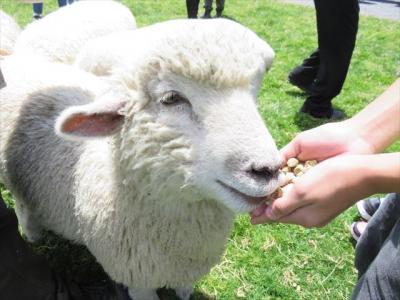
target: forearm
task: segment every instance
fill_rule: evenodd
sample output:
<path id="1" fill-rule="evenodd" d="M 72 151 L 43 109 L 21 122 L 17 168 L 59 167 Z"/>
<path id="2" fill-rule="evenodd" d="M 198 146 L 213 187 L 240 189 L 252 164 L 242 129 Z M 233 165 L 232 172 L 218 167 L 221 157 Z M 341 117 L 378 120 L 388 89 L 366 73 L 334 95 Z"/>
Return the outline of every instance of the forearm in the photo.
<path id="1" fill-rule="evenodd" d="M 389 88 L 374 101 L 352 118 L 343 122 L 349 128 L 359 133 L 360 137 L 371 144 L 374 153 L 380 153 L 397 139 L 400 138 L 400 79 L 397 79 Z"/>
<path id="2" fill-rule="evenodd" d="M 379 193 L 400 192 L 400 152 L 395 153 L 389 153 L 372 155 L 368 155 L 367 160 L 369 165 L 365 167 L 365 171 L 366 181 L 368 188 L 371 189 L 370 194 Z"/>

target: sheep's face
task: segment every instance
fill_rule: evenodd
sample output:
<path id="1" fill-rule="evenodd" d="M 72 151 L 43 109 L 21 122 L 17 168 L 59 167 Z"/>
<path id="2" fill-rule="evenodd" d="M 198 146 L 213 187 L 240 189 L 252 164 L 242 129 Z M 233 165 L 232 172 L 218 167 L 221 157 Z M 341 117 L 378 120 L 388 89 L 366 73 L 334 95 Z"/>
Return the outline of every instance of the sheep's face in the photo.
<path id="1" fill-rule="evenodd" d="M 184 165 L 181 169 L 186 180 L 184 184 L 188 184 L 202 195 L 202 198 L 212 198 L 222 202 L 235 212 L 242 212 L 250 210 L 264 201 L 279 185 L 278 179 L 280 162 L 279 153 L 273 140 L 257 111 L 255 96 L 250 87 L 216 89 L 210 86 L 205 86 L 177 75 L 169 74 L 162 79 L 155 80 L 148 82 L 148 95 L 151 99 L 140 113 L 148 115 L 156 116 L 154 122 L 162 128 L 166 128 L 177 134 L 183 142 L 182 149 L 190 147 Z M 177 143 L 172 151 L 179 148 Z"/>
<path id="2" fill-rule="evenodd" d="M 125 104 L 114 97 L 112 101 L 96 101 L 88 107 L 68 110 L 59 120 L 59 131 L 78 136 L 103 136 L 119 132 L 117 142 L 121 155 L 120 165 L 127 173 L 126 178 L 135 178 L 131 184 L 138 190 L 145 190 L 145 185 L 150 186 L 148 191 L 141 192 L 144 198 L 151 192 L 151 197 L 182 199 L 193 201 L 204 199 L 215 199 L 236 212 L 248 211 L 263 202 L 278 186 L 278 173 L 280 158 L 275 144 L 257 111 L 256 98 L 263 75 L 271 65 L 274 55 L 273 50 L 252 31 L 235 22 L 220 19 L 209 21 L 200 20 L 194 21 L 176 20 L 158 24 L 116 37 L 118 57 L 109 73 L 127 86 L 131 94 Z M 138 43 L 126 43 L 126 40 L 141 41 Z"/>
<path id="3" fill-rule="evenodd" d="M 257 111 L 254 89 L 249 86 L 218 88 L 197 83 L 178 75 L 168 74 L 164 77 L 149 81 L 145 92 L 147 100 L 143 106 L 137 106 L 131 101 L 111 101 L 106 93 L 102 99 L 86 105 L 68 108 L 58 119 L 56 125 L 58 133 L 68 138 L 79 139 L 91 137 L 108 136 L 116 133 L 124 156 L 121 160 L 123 167 L 131 170 L 155 192 L 159 195 L 178 194 L 189 201 L 213 199 L 222 203 L 235 212 L 243 212 L 248 211 L 261 204 L 279 185 L 279 169 L 281 162 L 279 153 L 273 140 Z M 110 93 L 115 100 L 115 92 Z M 189 197 L 185 190 L 191 192 Z"/>

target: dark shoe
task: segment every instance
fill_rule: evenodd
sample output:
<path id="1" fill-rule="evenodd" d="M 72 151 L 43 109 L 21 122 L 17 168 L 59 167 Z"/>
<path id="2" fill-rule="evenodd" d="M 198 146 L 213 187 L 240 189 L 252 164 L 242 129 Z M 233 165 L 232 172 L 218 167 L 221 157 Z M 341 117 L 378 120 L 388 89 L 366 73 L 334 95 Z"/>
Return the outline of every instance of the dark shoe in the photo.
<path id="1" fill-rule="evenodd" d="M 34 14 L 33 17 L 34 22 L 36 20 L 40 20 L 42 17 L 42 15 L 40 14 Z"/>
<path id="2" fill-rule="evenodd" d="M 356 204 L 357 209 L 360 215 L 364 220 L 369 221 L 372 217 L 373 215 L 378 209 L 385 198 L 372 197 L 362 200 L 358 201 Z"/>
<path id="3" fill-rule="evenodd" d="M 312 86 L 312 82 L 308 84 L 304 84 L 301 82 L 304 82 L 297 79 L 298 78 L 291 76 L 289 73 L 288 79 L 289 83 L 297 87 L 304 92 L 309 95 L 313 95 L 315 94 L 313 91 Z"/>
<path id="4" fill-rule="evenodd" d="M 308 108 L 307 108 L 303 105 L 300 110 L 301 113 L 305 113 L 310 115 L 313 117 L 323 119 L 328 119 L 332 121 L 335 121 L 343 119 L 345 116 L 344 112 L 340 110 L 337 110 L 332 108 L 328 110 L 324 111 L 312 110 Z"/>
<path id="5" fill-rule="evenodd" d="M 223 8 L 217 8 L 216 13 L 216 17 L 218 18 L 222 17 Z"/>
<path id="6" fill-rule="evenodd" d="M 317 72 L 317 67 L 299 65 L 301 66 L 296 67 L 289 73 L 288 78 L 289 83 L 297 87 L 306 93 L 310 95 L 313 95 L 313 84 L 316 78 Z"/>
<path id="7" fill-rule="evenodd" d="M 306 77 L 302 76 L 294 76 L 290 74 L 289 73 L 288 79 L 289 83 L 297 87 L 310 96 L 315 97 L 319 97 L 322 93 L 323 95 L 323 91 L 321 91 L 321 86 L 317 79 L 306 79 Z"/>
<path id="8" fill-rule="evenodd" d="M 210 19 L 211 17 L 211 10 L 205 10 L 205 12 L 203 16 L 201 17 L 204 19 Z"/>
<path id="9" fill-rule="evenodd" d="M 104 285 L 97 287 L 89 287 L 83 286 L 75 282 L 64 278 L 55 273 L 50 267 L 45 259 L 35 254 L 28 245 L 21 237 L 18 231 L 18 225 L 16 216 L 14 211 L 5 207 L 3 200 L 0 195 L 0 289 L 1 299 L 36 300 L 122 300 L 126 300 L 130 299 L 125 289 L 114 284 Z"/>
<path id="10" fill-rule="evenodd" d="M 303 61 L 302 64 L 296 67 L 289 73 L 288 77 L 288 81 L 308 94 L 312 95 L 312 85 L 316 78 L 319 68 L 320 62 L 319 53 L 318 49 L 313 52 L 310 56 Z"/>

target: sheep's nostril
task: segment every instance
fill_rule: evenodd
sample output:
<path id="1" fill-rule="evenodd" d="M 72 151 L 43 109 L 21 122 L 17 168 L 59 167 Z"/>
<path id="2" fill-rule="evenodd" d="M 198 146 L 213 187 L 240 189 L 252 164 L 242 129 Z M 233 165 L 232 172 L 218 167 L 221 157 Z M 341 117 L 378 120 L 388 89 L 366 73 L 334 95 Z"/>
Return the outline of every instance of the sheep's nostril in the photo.
<path id="1" fill-rule="evenodd" d="M 253 166 L 250 172 L 252 173 L 250 174 L 259 179 L 270 179 L 276 175 L 277 175 L 279 169 L 272 168 L 263 166 L 264 167 L 257 167 Z"/>

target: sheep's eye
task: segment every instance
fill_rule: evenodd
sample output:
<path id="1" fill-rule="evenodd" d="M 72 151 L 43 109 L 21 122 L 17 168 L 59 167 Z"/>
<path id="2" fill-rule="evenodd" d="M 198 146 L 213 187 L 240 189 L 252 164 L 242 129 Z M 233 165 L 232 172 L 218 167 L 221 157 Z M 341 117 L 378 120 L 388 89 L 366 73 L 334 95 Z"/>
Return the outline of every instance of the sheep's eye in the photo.
<path id="1" fill-rule="evenodd" d="M 187 102 L 187 99 L 176 91 L 168 91 L 161 97 L 160 102 L 165 105 L 169 105 L 182 103 L 183 102 Z"/>

